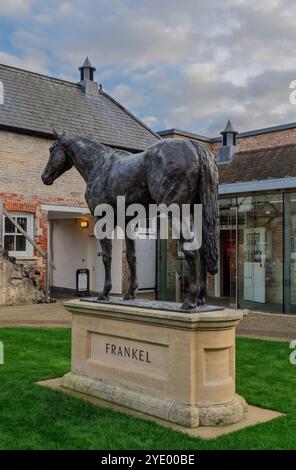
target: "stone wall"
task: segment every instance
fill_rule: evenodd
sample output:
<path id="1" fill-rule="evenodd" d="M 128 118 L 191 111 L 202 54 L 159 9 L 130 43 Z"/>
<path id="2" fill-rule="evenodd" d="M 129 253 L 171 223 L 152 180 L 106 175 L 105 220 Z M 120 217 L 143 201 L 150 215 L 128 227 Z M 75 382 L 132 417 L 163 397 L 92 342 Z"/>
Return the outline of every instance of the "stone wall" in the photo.
<path id="1" fill-rule="evenodd" d="M 14 258 L 10 257 L 4 252 L 0 250 L 0 305 L 15 305 L 27 303 L 40 303 L 45 301 L 45 297 L 44 292 L 39 283 L 40 272 L 38 270 L 38 260 L 33 258 L 25 260 L 23 259 L 18 261 Z"/>

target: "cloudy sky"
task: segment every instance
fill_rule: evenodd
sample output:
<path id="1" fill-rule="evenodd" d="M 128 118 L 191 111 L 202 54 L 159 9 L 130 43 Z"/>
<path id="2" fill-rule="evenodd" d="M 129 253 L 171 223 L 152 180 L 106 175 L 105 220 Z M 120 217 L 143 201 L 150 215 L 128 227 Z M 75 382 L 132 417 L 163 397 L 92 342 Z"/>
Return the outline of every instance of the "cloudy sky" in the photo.
<path id="1" fill-rule="evenodd" d="M 296 105 L 289 104 L 290 81 L 296 80 L 296 0 L 90 0 L 52 1 L 34 0 L 0 0 L 0 63 L 11 65 L 74 81 L 79 79 L 77 68 L 88 55 L 96 68 L 96 80 L 103 84 L 103 88 L 154 129 L 159 130 L 173 127 L 215 137 L 230 117 L 237 130 L 242 131 L 296 121 Z"/>

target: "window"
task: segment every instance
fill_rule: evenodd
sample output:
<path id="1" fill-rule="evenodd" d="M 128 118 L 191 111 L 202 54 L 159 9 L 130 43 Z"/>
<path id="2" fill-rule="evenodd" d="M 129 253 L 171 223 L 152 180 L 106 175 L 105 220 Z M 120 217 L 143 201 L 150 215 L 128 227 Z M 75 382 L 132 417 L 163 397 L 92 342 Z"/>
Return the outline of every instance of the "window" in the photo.
<path id="1" fill-rule="evenodd" d="M 28 242 L 24 236 L 15 226 L 8 218 L 4 217 L 4 248 L 8 250 L 10 255 L 16 257 L 29 256 L 33 256 L 33 249 L 32 245 Z M 21 213 L 10 213 L 11 217 L 26 231 L 31 238 L 33 238 L 33 229 L 34 221 L 33 214 Z"/>

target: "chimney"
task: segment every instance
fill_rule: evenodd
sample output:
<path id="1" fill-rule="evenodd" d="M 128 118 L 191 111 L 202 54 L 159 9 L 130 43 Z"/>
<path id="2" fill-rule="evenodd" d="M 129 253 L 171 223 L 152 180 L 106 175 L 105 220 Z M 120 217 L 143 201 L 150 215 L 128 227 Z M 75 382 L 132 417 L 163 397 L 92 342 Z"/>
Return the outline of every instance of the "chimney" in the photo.
<path id="1" fill-rule="evenodd" d="M 236 145 L 236 140 L 238 132 L 234 128 L 230 120 L 228 120 L 225 129 L 221 131 L 222 139 L 222 146 L 218 148 L 217 159 L 217 163 L 221 164 L 222 163 L 229 163 L 232 159 L 233 155 L 239 151 L 239 146 Z"/>
<path id="2" fill-rule="evenodd" d="M 97 96 L 99 92 L 98 90 L 98 86 L 97 82 L 94 81 L 94 73 L 96 69 L 92 65 L 88 57 L 86 57 L 85 61 L 81 67 L 79 67 L 80 73 L 80 82 L 79 82 L 85 94 L 91 95 L 93 96 Z"/>

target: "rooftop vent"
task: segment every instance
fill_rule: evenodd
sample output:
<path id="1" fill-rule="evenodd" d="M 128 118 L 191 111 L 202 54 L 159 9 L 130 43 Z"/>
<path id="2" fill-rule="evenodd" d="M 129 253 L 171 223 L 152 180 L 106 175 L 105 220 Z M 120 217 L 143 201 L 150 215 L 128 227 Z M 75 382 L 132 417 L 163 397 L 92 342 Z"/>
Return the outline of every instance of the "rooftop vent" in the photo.
<path id="1" fill-rule="evenodd" d="M 80 73 L 80 84 L 85 94 L 93 95 L 94 96 L 98 95 L 99 91 L 98 90 L 98 86 L 97 82 L 94 81 L 94 72 L 96 71 L 95 67 L 93 67 L 88 57 L 86 57 L 85 61 L 81 67 L 79 67 Z"/>
<path id="2" fill-rule="evenodd" d="M 230 120 L 228 120 L 225 129 L 221 131 L 222 139 L 222 146 L 218 148 L 217 161 L 219 164 L 224 163 L 229 163 L 232 159 L 233 155 L 239 151 L 239 146 L 237 146 L 236 141 L 237 136 L 238 132 L 234 128 Z"/>
<path id="3" fill-rule="evenodd" d="M 90 80 L 93 81 L 94 73 L 96 71 L 95 67 L 93 67 L 88 57 L 87 56 L 82 66 L 80 67 L 79 68 L 81 74 L 80 79 L 82 81 L 86 80 Z"/>

